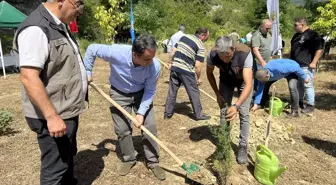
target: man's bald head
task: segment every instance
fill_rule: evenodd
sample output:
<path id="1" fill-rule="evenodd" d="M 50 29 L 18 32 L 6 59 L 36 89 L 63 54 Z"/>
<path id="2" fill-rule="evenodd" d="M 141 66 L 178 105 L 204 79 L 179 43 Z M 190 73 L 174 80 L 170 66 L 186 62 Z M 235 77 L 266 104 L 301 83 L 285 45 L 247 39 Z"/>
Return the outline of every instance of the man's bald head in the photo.
<path id="1" fill-rule="evenodd" d="M 266 34 L 271 30 L 272 26 L 272 21 L 269 19 L 265 19 L 261 21 L 263 22 L 262 23 L 260 27 L 260 31 L 262 34 Z"/>

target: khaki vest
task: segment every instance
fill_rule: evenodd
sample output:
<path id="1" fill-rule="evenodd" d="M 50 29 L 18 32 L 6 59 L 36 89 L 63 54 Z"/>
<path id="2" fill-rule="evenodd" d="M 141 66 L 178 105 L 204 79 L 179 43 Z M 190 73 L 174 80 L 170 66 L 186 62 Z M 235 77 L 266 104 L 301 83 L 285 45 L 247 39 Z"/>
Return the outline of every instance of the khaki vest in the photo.
<path id="1" fill-rule="evenodd" d="M 83 90 L 82 89 L 82 80 L 79 62 L 74 49 L 72 45 L 61 25 L 57 25 L 52 17 L 44 6 L 40 5 L 35 11 L 31 13 L 18 29 L 15 35 L 13 47 L 14 51 L 18 55 L 18 51 L 17 37 L 22 30 L 30 26 L 37 26 L 41 28 L 47 36 L 50 48 L 49 57 L 45 64 L 44 69 L 41 69 L 40 78 L 44 85 L 48 96 L 51 102 L 62 119 L 68 119 L 79 115 L 85 107 L 85 104 L 82 97 Z M 31 102 L 24 87 L 22 85 L 22 99 L 24 115 L 30 118 L 45 119 L 40 109 Z M 72 35 L 69 33 L 75 42 L 76 42 Z"/>

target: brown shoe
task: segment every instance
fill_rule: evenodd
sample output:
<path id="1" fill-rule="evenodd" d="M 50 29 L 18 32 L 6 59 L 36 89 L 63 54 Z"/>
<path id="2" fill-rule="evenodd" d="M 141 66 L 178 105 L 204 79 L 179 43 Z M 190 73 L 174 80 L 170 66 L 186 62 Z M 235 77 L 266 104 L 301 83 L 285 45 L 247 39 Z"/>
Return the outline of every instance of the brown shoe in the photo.
<path id="1" fill-rule="evenodd" d="M 156 178 L 162 181 L 166 179 L 165 171 L 159 166 L 155 166 L 154 168 L 150 168 L 151 172 L 152 171 Z"/>
<path id="2" fill-rule="evenodd" d="M 133 166 L 135 166 L 136 162 L 125 162 L 127 163 L 123 163 L 119 168 L 119 175 L 122 176 L 127 176 L 125 175 L 129 174 L 130 171 Z"/>

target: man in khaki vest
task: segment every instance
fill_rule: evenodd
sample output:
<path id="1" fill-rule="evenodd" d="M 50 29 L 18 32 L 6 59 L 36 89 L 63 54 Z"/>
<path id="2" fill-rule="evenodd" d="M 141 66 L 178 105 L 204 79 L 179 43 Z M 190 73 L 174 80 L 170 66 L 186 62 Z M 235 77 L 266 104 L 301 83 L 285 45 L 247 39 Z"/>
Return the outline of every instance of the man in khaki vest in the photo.
<path id="1" fill-rule="evenodd" d="M 19 56 L 21 72 L 20 73 L 20 79 L 23 85 L 22 90 L 22 97 L 23 111 L 27 122 L 32 131 L 36 133 L 39 146 L 41 153 L 41 166 L 40 185 L 73 185 L 77 184 L 77 180 L 73 177 L 73 156 L 77 153 L 76 141 L 76 137 L 79 115 L 83 110 L 85 106 L 85 99 L 87 96 L 87 78 L 85 68 L 79 50 L 78 44 L 66 26 L 69 22 L 74 21 L 82 12 L 84 5 L 84 0 L 48 0 L 45 4 L 41 4 L 36 10 L 31 13 L 18 29 L 15 36 L 13 45 L 14 49 Z"/>

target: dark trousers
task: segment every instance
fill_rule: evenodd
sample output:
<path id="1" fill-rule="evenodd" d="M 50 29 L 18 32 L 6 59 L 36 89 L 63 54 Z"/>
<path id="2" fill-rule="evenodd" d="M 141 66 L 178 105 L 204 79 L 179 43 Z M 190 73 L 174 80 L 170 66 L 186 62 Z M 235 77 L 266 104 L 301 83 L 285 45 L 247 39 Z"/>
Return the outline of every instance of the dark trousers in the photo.
<path id="1" fill-rule="evenodd" d="M 298 77 L 294 74 L 292 74 L 286 77 L 288 83 L 291 100 L 291 109 L 296 111 L 297 110 L 299 109 L 299 94 L 298 87 L 297 87 L 299 82 Z M 269 90 L 271 86 L 275 81 L 270 81 L 265 83 L 264 89 L 262 97 L 260 104 L 261 106 L 265 106 L 266 102 L 269 101 Z"/>
<path id="2" fill-rule="evenodd" d="M 47 121 L 45 120 L 29 118 L 26 117 L 26 120 L 31 130 L 37 133 L 37 138 L 39 146 L 41 153 L 41 164 L 40 185 L 75 185 L 76 181 L 73 175 L 74 168 L 73 161 L 73 156 L 75 156 L 77 152 L 76 134 L 78 129 L 78 121 L 79 117 L 77 115 L 76 117 L 69 119 L 64 120 L 67 128 L 66 131 L 66 135 L 60 138 L 55 138 L 50 136 L 47 125 Z"/>
<path id="3" fill-rule="evenodd" d="M 116 107 L 112 106 L 110 109 L 114 123 L 115 132 L 118 137 L 120 147 L 123 158 L 123 162 L 127 162 L 131 163 L 136 162 L 136 156 L 137 154 L 134 148 L 132 137 L 132 124 L 131 120 L 125 117 Z M 143 90 L 138 92 L 132 93 L 127 94 L 117 90 L 112 86 L 110 90 L 110 95 L 112 99 L 128 112 L 131 113 L 132 109 L 136 113 L 140 106 L 144 92 Z M 157 143 L 149 136 L 143 132 L 141 132 L 142 136 L 142 142 L 146 160 L 148 167 L 153 168 L 158 165 L 159 152 L 159 148 Z M 152 103 L 144 116 L 144 121 L 143 126 L 149 130 L 153 135 L 157 136 L 157 131 L 154 110 Z"/>
<path id="4" fill-rule="evenodd" d="M 253 93 L 251 92 L 245 102 L 243 102 L 238 110 L 239 111 L 240 127 L 240 137 L 239 146 L 246 146 L 248 145 L 248 141 L 250 124 L 250 118 L 249 111 Z M 244 88 L 244 84 L 233 86 L 235 85 L 227 85 L 220 81 L 219 87 L 220 93 L 223 98 L 228 104 L 228 106 L 231 106 L 234 90 L 236 87 L 238 90 L 238 96 L 240 96 Z M 222 108 L 221 107 L 221 112 L 225 113 L 227 109 L 226 107 Z"/>
<path id="5" fill-rule="evenodd" d="M 196 119 L 200 118 L 203 116 L 202 111 L 202 106 L 200 100 L 200 93 L 198 88 L 197 81 L 195 75 L 189 74 L 183 74 L 178 72 L 172 71 L 171 70 L 170 75 L 169 88 L 165 106 L 165 112 L 164 114 L 168 116 L 172 116 L 173 114 L 174 108 L 179 87 L 183 84 L 186 90 L 190 100 Z"/>

